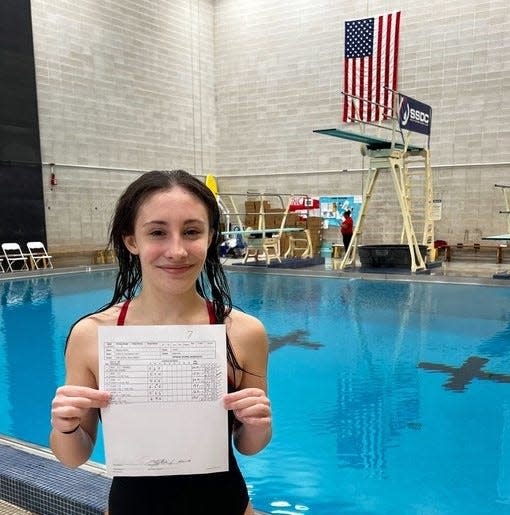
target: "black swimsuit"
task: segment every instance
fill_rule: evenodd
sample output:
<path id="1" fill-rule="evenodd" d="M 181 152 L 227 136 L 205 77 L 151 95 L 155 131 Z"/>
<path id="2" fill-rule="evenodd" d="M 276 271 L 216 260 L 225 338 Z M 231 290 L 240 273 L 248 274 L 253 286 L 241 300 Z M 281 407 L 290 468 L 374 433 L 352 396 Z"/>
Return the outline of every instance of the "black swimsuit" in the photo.
<path id="1" fill-rule="evenodd" d="M 232 429 L 234 422 L 233 412 L 229 411 L 229 470 L 225 472 L 204 474 L 145 477 L 113 477 L 109 498 L 109 515 L 209 515 L 213 513 L 220 513 L 224 515 L 244 515 L 249 501 L 246 485 L 240 471 L 233 452 L 232 443 Z M 129 304 L 129 300 L 122 306 L 117 325 L 123 325 Z M 216 319 L 212 306 L 208 302 L 209 320 L 211 324 L 216 324 Z M 228 392 L 235 391 L 229 380 Z"/>

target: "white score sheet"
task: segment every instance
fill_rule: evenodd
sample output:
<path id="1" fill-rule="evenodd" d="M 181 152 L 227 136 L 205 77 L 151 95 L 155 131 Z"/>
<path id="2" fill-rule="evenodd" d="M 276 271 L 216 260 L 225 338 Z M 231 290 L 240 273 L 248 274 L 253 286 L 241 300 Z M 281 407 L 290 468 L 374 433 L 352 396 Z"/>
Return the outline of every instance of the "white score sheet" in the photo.
<path id="1" fill-rule="evenodd" d="M 227 390 L 226 334 L 224 324 L 211 325 L 165 326 L 105 326 L 99 328 L 99 388 L 112 394 L 110 405 L 101 411 L 107 473 L 113 476 L 141 476 L 212 473 L 228 470 L 228 418 L 222 399 Z"/>

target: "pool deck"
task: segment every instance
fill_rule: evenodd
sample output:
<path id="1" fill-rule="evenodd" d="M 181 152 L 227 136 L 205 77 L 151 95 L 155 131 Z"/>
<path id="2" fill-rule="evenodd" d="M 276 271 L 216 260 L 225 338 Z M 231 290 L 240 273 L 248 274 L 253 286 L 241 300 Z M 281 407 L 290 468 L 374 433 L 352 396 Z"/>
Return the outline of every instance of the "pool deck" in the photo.
<path id="1" fill-rule="evenodd" d="M 0 500 L 0 515 L 36 515 L 38 514 L 24 510 L 4 501 Z M 262 512 L 255 511 L 255 515 L 266 515 Z"/>
<path id="2" fill-rule="evenodd" d="M 444 261 L 424 272 L 411 273 L 408 269 L 363 269 L 359 266 L 340 269 L 341 259 L 330 259 L 324 264 L 318 264 L 289 268 L 265 266 L 264 264 L 256 266 L 242 265 L 242 259 L 227 259 L 222 259 L 225 270 L 232 271 L 302 276 L 316 276 L 348 279 L 353 278 L 363 278 L 367 279 L 420 281 L 500 285 L 510 285 L 510 259 L 506 258 L 503 263 L 498 264 L 484 259 L 456 259 L 450 262 Z M 108 264 L 106 265 L 83 265 L 68 267 L 60 267 L 52 270 L 46 269 L 16 272 L 0 273 L 0 281 L 20 278 L 93 271 L 115 269 L 116 265 Z M 494 275 L 508 275 L 508 278 L 495 278 Z"/>
<path id="3" fill-rule="evenodd" d="M 325 264 L 315 264 L 311 266 L 294 268 L 275 268 L 264 266 L 252 266 L 240 265 L 241 260 L 225 259 L 223 263 L 226 270 L 234 272 L 250 272 L 254 273 L 317 277 L 329 277 L 341 279 L 361 279 L 407 281 L 434 282 L 466 284 L 478 284 L 500 286 L 510 286 L 510 279 L 493 277 L 501 274 L 504 278 L 510 270 L 510 263 L 497 264 L 492 262 L 472 259 L 458 260 L 451 262 L 442 262 L 439 266 L 432 268 L 426 273 L 415 273 L 402 269 L 384 270 L 373 269 L 369 271 L 356 267 L 339 270 L 340 259 L 327 260 Z M 114 269 L 115 265 L 95 265 L 89 266 L 64 267 L 51 270 L 44 270 L 24 272 L 0 273 L 0 281 L 16 279 L 31 276 L 40 276 L 81 272 L 90 272 L 94 270 L 101 270 Z M 0 499 L 0 515 L 38 515 L 31 512 Z M 264 515 L 263 512 L 256 512 L 257 515 Z"/>
<path id="4" fill-rule="evenodd" d="M 29 512 L 21 508 L 19 508 L 7 502 L 0 500 L 0 515 L 31 515 L 31 512 Z"/>
<path id="5" fill-rule="evenodd" d="M 0 500 L 0 515 L 37 515 L 36 513 L 30 512 L 4 501 Z M 255 515 L 267 515 L 262 512 L 255 511 Z"/>
<path id="6" fill-rule="evenodd" d="M 301 276 L 308 276 L 329 277 L 342 279 L 362 278 L 366 279 L 381 280 L 413 281 L 497 285 L 510 286 L 510 278 L 494 278 L 495 275 L 510 273 L 510 260 L 499 264 L 483 260 L 471 259 L 456 260 L 452 262 L 441 262 L 436 266 L 424 272 L 413 273 L 406 269 L 382 269 L 374 268 L 369 270 L 358 267 L 347 267 L 340 271 L 341 259 L 331 259 L 324 264 L 295 268 L 274 268 L 266 266 L 249 266 L 239 264 L 241 260 L 228 259 L 224 261 L 224 270 L 246 272 L 279 274 Z"/>
<path id="7" fill-rule="evenodd" d="M 0 515 L 38 515 L 31 512 L 27 511 L 21 508 L 19 508 L 11 504 L 4 501 L 0 500 Z M 255 511 L 255 515 L 265 515 L 261 512 Z"/>

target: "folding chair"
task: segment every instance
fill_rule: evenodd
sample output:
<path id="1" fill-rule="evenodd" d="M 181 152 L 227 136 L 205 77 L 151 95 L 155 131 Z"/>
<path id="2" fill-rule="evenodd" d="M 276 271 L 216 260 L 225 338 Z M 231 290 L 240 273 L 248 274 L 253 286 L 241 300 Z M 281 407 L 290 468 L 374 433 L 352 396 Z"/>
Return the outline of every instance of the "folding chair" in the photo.
<path id="1" fill-rule="evenodd" d="M 42 268 L 47 268 L 49 265 L 49 268 L 53 269 L 53 265 L 51 260 L 52 256 L 48 254 L 46 248 L 42 242 L 35 241 L 31 241 L 26 244 L 29 251 L 29 255 L 31 260 L 31 264 L 37 269 Z M 42 267 L 39 266 L 39 263 L 42 263 Z"/>
<path id="2" fill-rule="evenodd" d="M 4 243 L 1 245 L 8 267 L 8 271 L 14 272 L 12 265 L 17 262 L 22 262 L 22 267 L 18 270 L 29 270 L 27 263 L 27 257 L 23 255 L 20 245 L 17 243 Z"/>
<path id="3" fill-rule="evenodd" d="M 3 274 L 5 271 L 2 264 L 3 259 L 4 258 L 0 257 L 0 270 Z"/>

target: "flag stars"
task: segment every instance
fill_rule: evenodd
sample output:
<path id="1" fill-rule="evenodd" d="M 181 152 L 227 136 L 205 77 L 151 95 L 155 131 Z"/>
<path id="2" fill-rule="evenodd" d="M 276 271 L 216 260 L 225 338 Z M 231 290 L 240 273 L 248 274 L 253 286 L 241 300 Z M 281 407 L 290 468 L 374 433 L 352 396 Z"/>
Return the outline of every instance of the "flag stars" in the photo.
<path id="1" fill-rule="evenodd" d="M 373 53 L 374 29 L 374 18 L 368 18 L 366 19 L 349 21 L 345 22 L 345 58 L 358 58 L 371 56 Z"/>

